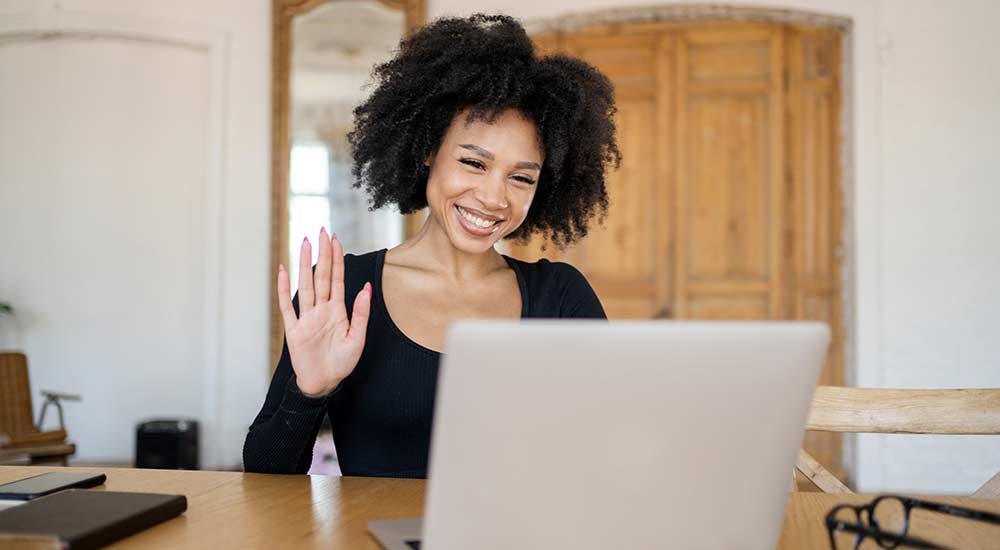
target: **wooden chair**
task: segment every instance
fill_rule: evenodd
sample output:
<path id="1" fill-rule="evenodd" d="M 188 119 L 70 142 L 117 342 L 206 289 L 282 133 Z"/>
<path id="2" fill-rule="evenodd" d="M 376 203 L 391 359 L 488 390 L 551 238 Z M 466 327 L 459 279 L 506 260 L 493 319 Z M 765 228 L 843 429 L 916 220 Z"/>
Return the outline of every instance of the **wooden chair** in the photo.
<path id="1" fill-rule="evenodd" d="M 1000 388 L 924 390 L 877 389 L 819 386 L 816 391 L 806 430 L 850 433 L 1000 435 Z M 828 493 L 852 493 L 850 489 L 828 471 L 804 450 L 800 450 L 796 469 L 822 491 Z M 971 495 L 980 498 L 1000 498 L 1000 471 Z"/>
<path id="2" fill-rule="evenodd" d="M 41 432 L 33 421 L 32 404 L 26 356 L 22 353 L 7 352 L 0 354 L 0 434 L 4 434 L 7 441 L 0 450 L 0 460 L 28 456 L 30 463 L 59 461 L 68 466 L 68 457 L 75 453 L 75 445 L 66 441 L 67 434 L 64 427 L 60 399 L 79 400 L 78 396 L 42 391 L 47 400 L 45 406 L 54 403 L 59 413 L 60 429 Z"/>

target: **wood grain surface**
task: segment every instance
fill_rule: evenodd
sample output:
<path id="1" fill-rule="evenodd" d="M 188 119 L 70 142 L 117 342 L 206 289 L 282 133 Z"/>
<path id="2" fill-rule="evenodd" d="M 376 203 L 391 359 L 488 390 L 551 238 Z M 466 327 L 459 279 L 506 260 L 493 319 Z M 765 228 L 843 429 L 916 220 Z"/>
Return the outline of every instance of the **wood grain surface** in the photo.
<path id="1" fill-rule="evenodd" d="M 107 476 L 106 485 L 92 490 L 105 490 L 185 494 L 188 499 L 188 509 L 183 515 L 114 544 L 110 549 L 145 548 L 287 548 L 378 549 L 378 545 L 367 532 L 367 522 L 372 519 L 415 517 L 422 515 L 426 482 L 422 480 L 311 476 L 287 476 L 228 472 L 2 466 L 0 470 L 0 484 L 49 471 L 104 472 Z M 791 493 L 779 549 L 824 549 L 828 544 L 823 518 L 830 508 L 841 502 L 863 503 L 870 500 L 873 495 L 853 494 Z M 1000 537 L 1000 527 L 926 512 L 917 511 L 913 517 L 912 534 L 955 548 L 996 548 Z M 929 497 L 934 500 L 1000 513 L 1000 501 L 960 497 Z"/>
<path id="2" fill-rule="evenodd" d="M 815 394 L 806 430 L 865 433 L 948 434 L 975 435 L 1000 435 L 1000 388 L 956 389 L 887 389 L 819 386 Z"/>

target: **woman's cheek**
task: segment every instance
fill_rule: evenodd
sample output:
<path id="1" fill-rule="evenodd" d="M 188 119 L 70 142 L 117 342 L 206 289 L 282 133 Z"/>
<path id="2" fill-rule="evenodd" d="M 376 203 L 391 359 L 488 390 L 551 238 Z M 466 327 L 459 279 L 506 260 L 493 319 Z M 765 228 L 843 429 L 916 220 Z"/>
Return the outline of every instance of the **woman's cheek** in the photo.
<path id="1" fill-rule="evenodd" d="M 523 203 L 524 205 L 520 213 L 520 222 L 523 222 L 529 212 L 535 196 L 534 188 L 530 190 L 526 192 L 527 194 L 527 198 Z"/>

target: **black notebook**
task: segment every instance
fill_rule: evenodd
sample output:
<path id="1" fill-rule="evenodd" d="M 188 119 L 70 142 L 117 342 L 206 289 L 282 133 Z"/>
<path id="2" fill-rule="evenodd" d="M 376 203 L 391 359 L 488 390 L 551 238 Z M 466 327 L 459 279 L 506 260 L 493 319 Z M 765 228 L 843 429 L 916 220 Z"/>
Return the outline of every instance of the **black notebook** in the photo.
<path id="1" fill-rule="evenodd" d="M 0 511 L 0 533 L 32 534 L 57 536 L 67 549 L 83 550 L 100 548 L 179 515 L 185 511 L 187 506 L 186 498 L 181 495 L 96 491 L 71 489 L 37 499 L 18 506 Z"/>

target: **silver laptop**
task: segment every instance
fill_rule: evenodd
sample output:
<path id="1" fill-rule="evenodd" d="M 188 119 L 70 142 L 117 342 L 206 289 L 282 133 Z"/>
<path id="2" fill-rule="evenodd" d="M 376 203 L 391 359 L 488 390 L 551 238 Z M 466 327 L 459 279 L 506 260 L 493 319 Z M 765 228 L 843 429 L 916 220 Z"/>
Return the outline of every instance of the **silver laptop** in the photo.
<path id="1" fill-rule="evenodd" d="M 829 343 L 828 327 L 811 322 L 695 322 L 550 320 L 546 321 L 472 321 L 456 323 L 448 335 L 439 378 L 433 428 L 425 518 L 371 521 L 368 530 L 389 550 L 681 548 L 690 549 L 774 549 L 778 540 L 796 456 L 802 441 L 811 398 Z"/>

